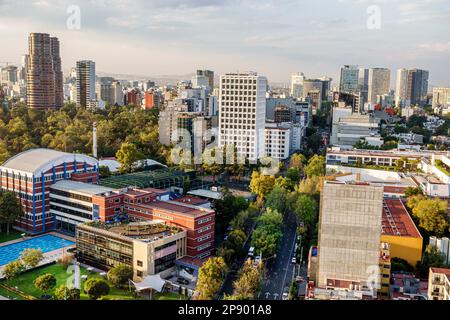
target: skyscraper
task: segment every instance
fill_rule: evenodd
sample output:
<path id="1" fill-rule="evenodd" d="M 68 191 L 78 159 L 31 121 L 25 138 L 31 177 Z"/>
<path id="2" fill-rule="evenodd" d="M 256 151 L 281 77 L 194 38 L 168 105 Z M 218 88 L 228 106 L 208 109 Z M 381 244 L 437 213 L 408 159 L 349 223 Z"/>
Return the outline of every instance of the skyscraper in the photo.
<path id="1" fill-rule="evenodd" d="M 221 76 L 220 81 L 219 108 L 219 146 L 232 145 L 236 145 L 238 157 L 255 161 L 263 156 L 265 151 L 265 128 L 266 104 L 267 78 L 250 72 L 248 73 L 231 73 Z"/>
<path id="2" fill-rule="evenodd" d="M 29 54 L 27 60 L 27 105 L 31 108 L 43 109 L 54 108 L 59 108 L 63 106 L 63 83 L 61 67 L 61 60 L 59 54 L 59 42 L 57 38 L 51 38 L 49 34 L 39 33 L 31 33 L 29 37 Z"/>
<path id="3" fill-rule="evenodd" d="M 303 83 L 305 79 L 305 77 L 303 73 L 299 73 L 292 75 L 291 80 L 291 93 L 290 91 L 291 96 L 295 99 L 299 99 L 299 98 L 303 97 Z"/>
<path id="4" fill-rule="evenodd" d="M 86 108 L 95 106 L 96 97 L 95 68 L 95 62 L 89 60 L 77 61 L 77 78 L 76 82 L 77 92 L 77 105 Z"/>
<path id="5" fill-rule="evenodd" d="M 208 70 L 197 70 L 196 76 L 199 77 L 205 77 L 208 79 L 208 83 L 211 90 L 211 92 L 214 88 L 214 71 Z"/>
<path id="6" fill-rule="evenodd" d="M 346 290 L 354 288 L 361 291 L 374 271 L 372 267 L 378 267 L 380 250 L 381 227 L 383 204 L 383 187 L 357 183 L 343 183 L 331 181 L 326 181 L 321 194 L 318 247 L 318 261 L 316 278 L 318 288 L 329 288 Z M 379 275 L 375 271 L 375 276 Z"/>
<path id="7" fill-rule="evenodd" d="M 351 93 L 355 93 L 358 89 L 359 74 L 359 70 L 358 66 L 352 65 L 345 65 L 345 66 L 341 68 L 340 81 L 340 92 Z"/>
<path id="8" fill-rule="evenodd" d="M 411 103 L 410 96 L 408 96 L 408 70 L 404 68 L 397 70 L 396 85 L 395 98 L 395 102 L 396 106 L 401 106 L 405 107 L 410 105 Z"/>
<path id="9" fill-rule="evenodd" d="M 428 92 L 428 84 L 429 72 L 424 70 L 418 69 L 404 69 L 404 68 L 397 71 L 396 89 L 395 100 L 397 106 L 403 106 L 416 105 L 423 106 L 425 103 L 425 99 Z"/>
<path id="10" fill-rule="evenodd" d="M 368 102 L 374 104 L 378 102 L 378 97 L 389 93 L 390 89 L 390 70 L 385 68 L 369 68 L 368 87 Z"/>

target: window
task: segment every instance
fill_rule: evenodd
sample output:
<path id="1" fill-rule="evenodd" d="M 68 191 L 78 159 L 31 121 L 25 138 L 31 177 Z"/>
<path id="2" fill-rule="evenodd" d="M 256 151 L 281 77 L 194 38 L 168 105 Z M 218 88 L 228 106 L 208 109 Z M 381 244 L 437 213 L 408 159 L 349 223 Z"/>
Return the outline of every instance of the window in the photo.
<path id="1" fill-rule="evenodd" d="M 137 276 L 141 278 L 143 277 L 143 272 L 141 271 L 137 271 Z"/>
<path id="2" fill-rule="evenodd" d="M 137 262 L 137 266 L 139 267 L 143 267 L 143 262 L 139 260 Z"/>

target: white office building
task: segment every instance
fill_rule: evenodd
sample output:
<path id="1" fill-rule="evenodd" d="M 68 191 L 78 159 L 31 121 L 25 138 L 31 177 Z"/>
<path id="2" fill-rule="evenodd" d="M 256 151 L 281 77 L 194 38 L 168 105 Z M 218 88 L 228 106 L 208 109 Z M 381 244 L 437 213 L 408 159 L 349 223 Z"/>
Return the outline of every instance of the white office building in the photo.
<path id="1" fill-rule="evenodd" d="M 305 79 L 305 77 L 303 73 L 297 73 L 291 76 L 291 95 L 294 99 L 298 99 L 302 97 L 303 95 L 303 83 Z"/>
<path id="2" fill-rule="evenodd" d="M 266 124 L 265 133 L 265 145 L 266 155 L 275 159 L 282 160 L 289 158 L 291 145 L 291 128 L 292 124 L 278 124 L 275 123 L 271 124 Z"/>
<path id="3" fill-rule="evenodd" d="M 220 81 L 219 110 L 219 146 L 232 145 L 236 145 L 238 157 L 243 157 L 254 162 L 263 157 L 265 152 L 265 128 L 266 104 L 267 78 L 259 75 L 256 73 L 248 72 L 250 73 L 230 73 L 221 76 Z"/>

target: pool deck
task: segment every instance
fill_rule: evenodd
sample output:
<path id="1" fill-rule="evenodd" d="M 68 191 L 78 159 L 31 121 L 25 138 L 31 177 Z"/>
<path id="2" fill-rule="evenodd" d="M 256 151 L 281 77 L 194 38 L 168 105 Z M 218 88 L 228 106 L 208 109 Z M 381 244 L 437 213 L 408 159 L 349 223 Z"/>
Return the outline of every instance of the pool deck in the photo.
<path id="1" fill-rule="evenodd" d="M 27 236 L 23 238 L 17 239 L 2 243 L 0 243 L 0 247 L 6 246 L 12 244 L 22 242 L 26 240 L 27 240 L 40 237 L 46 235 L 51 235 L 59 237 L 69 241 L 75 242 L 75 238 L 62 234 L 55 232 L 50 232 L 48 233 L 41 234 L 34 236 Z"/>
<path id="2" fill-rule="evenodd" d="M 57 261 L 64 256 L 68 248 L 74 248 L 75 244 L 70 246 L 51 251 L 43 254 L 44 257 L 37 267 L 39 267 Z M 43 234 L 33 237 L 25 237 L 24 239 L 20 239 L 7 242 L 0 245 L 0 247 L 5 246 L 11 244 L 17 243 L 34 238 L 45 235 L 51 235 L 59 237 L 70 241 L 75 242 L 75 239 L 72 237 L 54 232 Z M 0 280 L 4 278 L 3 271 L 4 265 L 0 267 Z"/>

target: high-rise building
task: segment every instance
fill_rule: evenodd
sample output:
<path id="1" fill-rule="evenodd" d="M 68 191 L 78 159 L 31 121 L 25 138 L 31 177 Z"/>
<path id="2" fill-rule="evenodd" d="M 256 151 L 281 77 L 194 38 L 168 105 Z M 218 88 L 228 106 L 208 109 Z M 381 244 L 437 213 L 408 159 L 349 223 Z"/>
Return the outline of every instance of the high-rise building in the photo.
<path id="1" fill-rule="evenodd" d="M 95 72 L 95 62 L 89 60 L 77 61 L 77 75 L 76 79 L 77 95 L 77 105 L 85 108 L 94 106 L 96 101 L 96 95 Z"/>
<path id="2" fill-rule="evenodd" d="M 378 102 L 378 97 L 384 95 L 389 94 L 390 88 L 390 70 L 386 68 L 369 68 L 368 87 L 368 102 L 374 104 Z"/>
<path id="3" fill-rule="evenodd" d="M 32 33 L 29 37 L 29 54 L 27 59 L 27 105 L 31 108 L 43 109 L 54 108 L 58 108 L 62 107 L 64 101 L 62 72 L 61 67 L 61 60 L 59 54 L 59 42 L 57 38 L 50 37 L 48 34 L 38 33 Z"/>
<path id="4" fill-rule="evenodd" d="M 331 90 L 331 86 L 332 78 L 326 77 L 322 77 L 317 80 L 320 80 L 322 83 L 322 88 L 321 93 L 322 91 L 322 101 L 328 100 L 329 95 Z"/>
<path id="5" fill-rule="evenodd" d="M 343 183 L 332 181 L 325 181 L 321 195 L 320 208 L 317 269 L 316 278 L 316 286 L 320 288 L 344 290 L 371 291 L 369 282 L 372 274 L 377 280 L 380 273 L 376 270 L 379 265 L 380 247 L 380 235 L 383 206 L 383 187 L 364 184 L 356 182 Z"/>
<path id="6" fill-rule="evenodd" d="M 250 71 L 249 73 L 230 73 L 221 76 L 220 81 L 219 110 L 219 146 L 232 145 L 236 145 L 238 157 L 247 159 L 254 162 L 263 157 L 265 150 L 265 128 L 266 104 L 267 78 L 259 75 Z"/>
<path id="7" fill-rule="evenodd" d="M 303 73 L 298 73 L 291 76 L 291 93 L 290 91 L 291 96 L 295 99 L 298 99 L 303 97 L 303 83 L 305 79 L 305 77 Z"/>
<path id="8" fill-rule="evenodd" d="M 208 84 L 211 90 L 215 89 L 214 88 L 214 71 L 208 70 L 197 70 L 196 75 L 196 76 L 201 78 L 202 77 L 206 77 Z"/>
<path id="9" fill-rule="evenodd" d="M 398 69 L 397 73 L 396 88 L 395 101 L 397 106 L 401 106 L 418 105 L 423 106 L 426 102 L 426 98 L 428 91 L 428 84 L 429 72 L 424 70 L 416 69 L 403 69 Z"/>
<path id="10" fill-rule="evenodd" d="M 340 81 L 340 92 L 350 93 L 354 93 L 358 90 L 359 74 L 359 70 L 358 66 L 352 65 L 345 65 L 345 66 L 341 68 Z"/>
<path id="11" fill-rule="evenodd" d="M 445 109 L 450 108 L 450 87 L 444 88 L 445 87 L 442 87 L 438 88 L 434 88 L 433 91 L 433 100 L 432 104 L 433 108 L 443 108 Z"/>
<path id="12" fill-rule="evenodd" d="M 18 69 L 17 67 L 12 65 L 9 65 L 5 67 L 0 69 L 1 70 L 0 75 L 0 83 L 4 83 L 13 84 L 17 82 L 18 80 Z"/>

